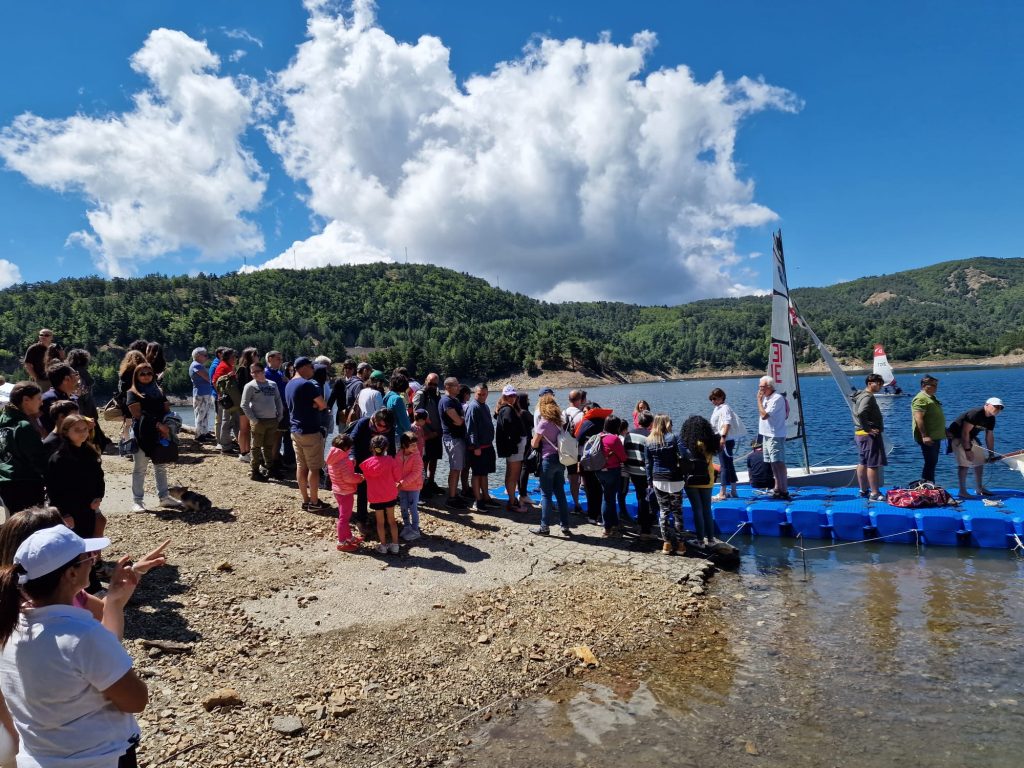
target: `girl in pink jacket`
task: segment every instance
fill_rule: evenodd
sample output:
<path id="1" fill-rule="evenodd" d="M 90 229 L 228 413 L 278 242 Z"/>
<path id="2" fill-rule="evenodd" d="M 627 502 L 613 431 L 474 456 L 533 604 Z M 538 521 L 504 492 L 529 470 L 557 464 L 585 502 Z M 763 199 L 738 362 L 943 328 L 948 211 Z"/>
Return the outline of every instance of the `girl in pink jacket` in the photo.
<path id="1" fill-rule="evenodd" d="M 408 542 L 420 538 L 418 507 L 419 496 L 424 484 L 423 471 L 424 465 L 416 431 L 407 431 L 400 436 L 400 448 L 397 458 L 401 468 L 401 478 L 399 484 L 399 501 L 403 523 L 403 528 L 399 537 Z"/>
<path id="2" fill-rule="evenodd" d="M 338 551 L 355 552 L 363 538 L 352 535 L 350 524 L 354 503 L 354 495 L 359 484 L 364 480 L 363 476 L 357 473 L 349 454 L 353 444 L 352 438 L 347 434 L 342 434 L 335 437 L 326 459 L 327 471 L 331 481 L 332 490 L 338 505 L 337 537 L 338 541 L 337 547 Z"/>
<path id="3" fill-rule="evenodd" d="M 393 512 L 397 499 L 397 487 L 401 477 L 401 467 L 394 457 L 387 455 L 388 439 L 382 435 L 375 435 L 370 441 L 371 456 L 361 462 L 360 469 L 365 479 L 369 506 L 375 512 L 378 537 L 380 541 L 376 551 L 381 554 L 389 553 L 396 554 L 401 550 L 398 541 L 398 528 Z M 391 543 L 387 543 L 385 520 L 390 533 Z"/>

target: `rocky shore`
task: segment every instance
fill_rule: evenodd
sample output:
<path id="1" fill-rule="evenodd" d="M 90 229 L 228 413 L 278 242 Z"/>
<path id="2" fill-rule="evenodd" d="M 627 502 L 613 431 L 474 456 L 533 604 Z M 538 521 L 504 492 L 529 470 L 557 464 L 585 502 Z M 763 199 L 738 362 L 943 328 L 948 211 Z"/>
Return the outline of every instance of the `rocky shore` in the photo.
<path id="1" fill-rule="evenodd" d="M 300 511 L 295 483 L 260 485 L 247 480 L 246 465 L 184 440 L 181 463 L 170 470 L 172 484 L 186 485 L 210 497 L 214 508 L 207 514 L 160 510 L 130 513 L 130 461 L 105 456 L 108 491 L 103 507 L 114 544 L 110 553 L 139 555 L 170 536 L 169 565 L 147 575 L 128 609 L 125 643 L 150 687 L 150 705 L 140 718 L 143 734 L 139 763 L 145 766 L 370 765 L 436 765 L 457 762 L 459 752 L 480 724 L 515 711 L 522 700 L 569 676 L 586 677 L 601 660 L 624 659 L 673 636 L 696 635 L 710 565 L 698 559 L 662 556 L 653 542 L 601 540 L 598 527 L 579 522 L 574 539 L 532 536 L 525 530 L 538 514 L 468 514 L 422 507 L 421 523 L 425 536 L 395 556 L 338 553 L 334 546 L 334 519 Z M 155 499 L 150 477 L 146 500 Z"/>

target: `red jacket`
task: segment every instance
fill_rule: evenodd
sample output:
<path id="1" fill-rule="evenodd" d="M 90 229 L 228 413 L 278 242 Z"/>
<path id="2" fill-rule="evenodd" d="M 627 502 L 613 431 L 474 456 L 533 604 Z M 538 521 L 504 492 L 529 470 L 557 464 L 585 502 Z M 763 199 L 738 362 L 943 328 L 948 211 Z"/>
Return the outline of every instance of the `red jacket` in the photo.
<path id="1" fill-rule="evenodd" d="M 331 481 L 333 492 L 344 495 L 350 495 L 356 492 L 358 484 L 364 481 L 364 477 L 356 472 L 348 451 L 332 446 L 326 458 L 327 471 Z"/>
<path id="2" fill-rule="evenodd" d="M 421 490 L 424 484 L 423 471 L 423 460 L 417 447 L 411 454 L 403 450 L 399 451 L 397 457 L 401 470 L 401 477 L 399 490 L 406 491 L 414 491 Z"/>
<path id="3" fill-rule="evenodd" d="M 224 361 L 221 361 L 215 369 L 211 381 L 214 385 L 220 377 L 224 375 L 234 375 L 234 370 L 232 366 Z"/>
<path id="4" fill-rule="evenodd" d="M 365 460 L 360 464 L 360 469 L 365 479 L 367 487 L 367 503 L 383 503 L 397 500 L 397 485 L 402 476 L 401 466 L 394 457 L 386 455 L 373 455 Z"/>

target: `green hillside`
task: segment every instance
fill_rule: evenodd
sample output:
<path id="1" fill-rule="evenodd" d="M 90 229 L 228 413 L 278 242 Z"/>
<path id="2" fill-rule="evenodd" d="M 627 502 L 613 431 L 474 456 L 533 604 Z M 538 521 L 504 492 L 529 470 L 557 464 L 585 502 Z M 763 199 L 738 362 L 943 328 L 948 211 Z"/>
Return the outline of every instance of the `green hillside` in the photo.
<path id="1" fill-rule="evenodd" d="M 99 383 L 109 386 L 124 346 L 137 337 L 162 341 L 172 362 L 167 382 L 173 391 L 185 391 L 188 352 L 197 345 L 278 348 L 288 356 L 311 351 L 339 359 L 352 347 L 371 347 L 370 360 L 384 370 L 403 363 L 418 371 L 437 370 L 468 376 L 495 376 L 523 369 L 584 367 L 594 370 L 644 370 L 656 373 L 683 372 L 701 368 L 762 368 L 765 364 L 770 308 L 768 297 L 708 300 L 675 307 L 638 306 L 611 302 L 551 304 L 495 288 L 479 278 L 425 265 L 378 264 L 308 270 L 279 270 L 240 275 L 122 279 L 80 278 L 12 287 L 0 292 L 0 370 L 15 372 L 24 350 L 42 324 L 53 328 L 65 347 L 82 346 L 94 353 Z M 883 342 L 894 360 L 988 356 L 1024 347 L 1024 260 L 978 258 L 819 288 L 793 290 L 794 298 L 808 322 L 840 357 L 869 358 L 874 342 Z M 814 361 L 816 352 L 797 340 L 802 361 Z"/>

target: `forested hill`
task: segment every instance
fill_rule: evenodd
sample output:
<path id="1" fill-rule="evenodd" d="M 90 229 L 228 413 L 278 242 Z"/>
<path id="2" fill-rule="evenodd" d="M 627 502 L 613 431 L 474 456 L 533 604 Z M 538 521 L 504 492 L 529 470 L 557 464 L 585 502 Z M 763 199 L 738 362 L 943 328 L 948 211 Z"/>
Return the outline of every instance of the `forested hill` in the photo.
<path id="1" fill-rule="evenodd" d="M 310 351 L 341 359 L 350 347 L 370 347 L 370 361 L 384 370 L 402 363 L 417 371 L 438 370 L 469 376 L 494 376 L 519 370 L 585 367 L 594 370 L 645 370 L 657 373 L 684 372 L 702 368 L 761 368 L 765 365 L 770 307 L 768 297 L 708 300 L 675 307 L 646 307 L 610 302 L 551 304 L 495 288 L 480 279 L 441 268 L 421 265 L 377 264 L 305 270 L 279 270 L 221 276 L 65 279 L 54 283 L 19 285 L 0 292 L 0 368 L 11 373 L 40 326 L 52 327 L 65 347 L 82 346 L 94 352 L 98 379 L 108 383 L 125 344 L 137 338 L 162 341 L 173 364 L 167 382 L 172 390 L 184 392 L 188 352 L 197 345 L 278 348 L 288 356 Z M 894 360 L 988 356 L 1024 347 L 1024 260 L 977 258 L 819 288 L 793 290 L 793 296 L 806 320 L 839 357 L 869 359 L 874 342 L 883 342 Z M 802 360 L 813 361 L 817 355 L 797 338 Z"/>

